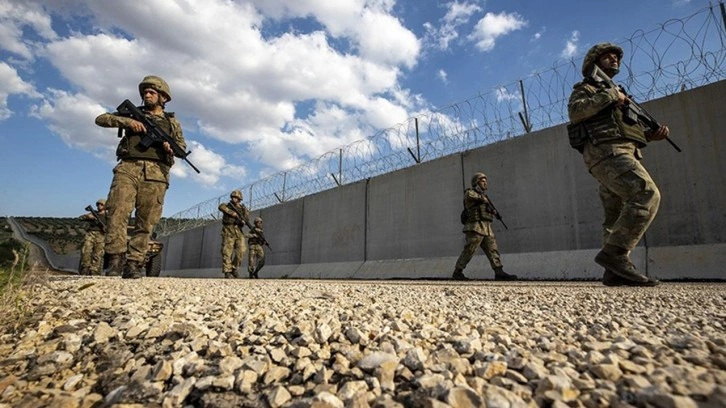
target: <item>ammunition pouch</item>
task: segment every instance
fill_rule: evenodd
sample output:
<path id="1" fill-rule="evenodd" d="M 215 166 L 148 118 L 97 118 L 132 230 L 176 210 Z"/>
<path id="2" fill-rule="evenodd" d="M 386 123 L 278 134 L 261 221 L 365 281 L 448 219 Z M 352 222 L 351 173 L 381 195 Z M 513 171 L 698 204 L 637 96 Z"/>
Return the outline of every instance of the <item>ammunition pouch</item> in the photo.
<path id="1" fill-rule="evenodd" d="M 264 245 L 264 241 L 260 238 L 256 236 L 255 236 L 248 238 L 248 244 L 251 245 L 260 245 L 260 246 Z"/>
<path id="2" fill-rule="evenodd" d="M 567 126 L 568 138 L 570 146 L 574 149 L 581 153 L 583 152 L 585 144 L 589 139 L 589 133 L 583 121 L 577 124 L 569 123 Z"/>
<path id="3" fill-rule="evenodd" d="M 622 108 L 623 112 L 623 122 L 628 125 L 632 126 L 637 124 L 639 122 L 639 118 L 636 112 L 629 106 L 625 106 Z"/>
<path id="4" fill-rule="evenodd" d="M 493 215 L 488 209 L 486 204 L 482 204 L 465 210 L 467 216 L 466 223 L 473 223 L 481 221 L 492 222 L 493 220 Z"/>

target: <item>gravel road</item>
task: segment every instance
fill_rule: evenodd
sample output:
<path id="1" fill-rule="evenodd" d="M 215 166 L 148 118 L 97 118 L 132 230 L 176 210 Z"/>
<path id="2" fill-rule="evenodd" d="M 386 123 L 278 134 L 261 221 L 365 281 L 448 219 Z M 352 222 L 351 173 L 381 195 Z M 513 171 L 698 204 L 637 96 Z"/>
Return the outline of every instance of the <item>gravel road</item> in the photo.
<path id="1" fill-rule="evenodd" d="M 594 282 L 486 282 L 236 280 L 149 278 L 133 281 L 102 277 L 51 276 L 27 294 L 32 298 L 32 316 L 15 332 L 11 324 L 0 328 L 0 407 L 189 406 L 352 407 L 606 407 L 726 407 L 726 284 L 663 284 L 656 288 L 608 288 Z"/>

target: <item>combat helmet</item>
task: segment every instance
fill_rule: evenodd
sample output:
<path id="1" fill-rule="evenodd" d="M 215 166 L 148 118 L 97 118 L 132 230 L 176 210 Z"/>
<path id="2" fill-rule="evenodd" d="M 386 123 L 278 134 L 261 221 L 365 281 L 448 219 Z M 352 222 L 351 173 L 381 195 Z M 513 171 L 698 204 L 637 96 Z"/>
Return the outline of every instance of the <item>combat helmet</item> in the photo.
<path id="1" fill-rule="evenodd" d="M 583 77 L 588 77 L 592 70 L 594 65 L 597 61 L 600 56 L 606 52 L 615 52 L 618 56 L 618 60 L 622 61 L 624 53 L 622 48 L 617 45 L 607 42 L 601 43 L 595 45 L 589 49 L 584 59 L 582 67 L 582 73 Z"/>
<path id="2" fill-rule="evenodd" d="M 242 200 L 243 197 L 241 191 L 239 190 L 235 190 L 231 192 L 230 197 L 231 198 L 237 197 L 238 199 Z"/>
<path id="3" fill-rule="evenodd" d="M 101 198 L 97 200 L 96 205 L 101 204 L 105 205 L 106 203 L 106 199 L 102 198 Z"/>
<path id="4" fill-rule="evenodd" d="M 260 217 L 256 217 L 253 222 L 254 222 L 254 224 L 258 223 L 259 221 L 260 223 L 263 222 L 262 218 Z"/>
<path id="5" fill-rule="evenodd" d="M 487 176 L 484 173 L 480 172 L 476 172 L 478 173 L 474 173 L 471 178 L 471 185 L 472 187 L 476 187 L 478 183 L 478 182 L 481 178 L 485 178 L 486 180 Z"/>
<path id="6" fill-rule="evenodd" d="M 138 87 L 140 96 L 143 98 L 143 93 L 144 89 L 150 88 L 165 96 L 167 102 L 171 101 L 171 94 L 169 86 L 165 80 L 158 76 L 152 75 L 148 75 L 140 82 Z"/>

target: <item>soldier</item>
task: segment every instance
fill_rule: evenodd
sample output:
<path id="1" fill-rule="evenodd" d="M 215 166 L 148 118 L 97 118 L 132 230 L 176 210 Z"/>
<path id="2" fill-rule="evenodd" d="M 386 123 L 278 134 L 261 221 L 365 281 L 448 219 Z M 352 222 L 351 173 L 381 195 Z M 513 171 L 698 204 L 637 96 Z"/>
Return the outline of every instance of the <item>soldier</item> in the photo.
<path id="1" fill-rule="evenodd" d="M 611 78 L 619 72 L 624 51 L 619 46 L 608 43 L 594 45 L 587 53 L 582 66 L 582 73 L 585 79 L 575 85 L 568 104 L 568 113 L 572 125 L 582 124 L 587 135 L 582 151 L 584 162 L 590 173 L 599 183 L 599 195 L 604 209 L 603 236 L 603 246 L 594 261 L 604 267 L 603 284 L 610 286 L 626 285 L 633 286 L 656 286 L 659 282 L 640 273 L 630 260 L 629 253 L 638 243 L 655 216 L 660 203 L 660 192 L 641 162 L 642 155 L 639 149 L 651 141 L 665 139 L 669 133 L 668 126 L 663 126 L 654 132 L 644 130 L 644 126 L 639 122 L 632 123 L 624 118 L 624 109 L 631 102 L 620 89 L 593 80 L 591 75 L 595 64 Z"/>
<path id="2" fill-rule="evenodd" d="M 240 190 L 234 190 L 230 195 L 230 202 L 226 203 L 221 203 L 218 208 L 223 214 L 222 223 L 222 246 L 221 250 L 223 259 L 222 271 L 225 278 L 239 278 L 237 270 L 243 259 L 247 250 L 245 239 L 242 229 L 242 225 L 249 225 L 249 212 L 242 202 L 243 196 Z"/>
<path id="3" fill-rule="evenodd" d="M 113 170 L 114 175 L 110 189 L 107 205 L 108 219 L 105 250 L 108 255 L 109 266 L 108 275 L 120 275 L 126 279 L 142 278 L 142 268 L 151 233 L 161 217 L 165 195 L 169 185 L 170 169 L 174 162 L 172 149 L 168 142 L 152 144 L 147 150 L 140 143 L 147 130 L 141 122 L 117 113 L 105 113 L 98 116 L 95 121 L 98 126 L 119 128 L 119 134 L 123 133 L 116 152 L 119 162 Z M 146 76 L 138 86 L 143 105 L 141 109 L 149 120 L 170 135 L 182 149 L 187 148 L 181 126 L 173 113 L 164 111 L 165 104 L 172 100 L 168 84 L 159 76 Z M 127 225 L 131 214 L 135 209 L 135 224 L 127 242 Z"/>
<path id="4" fill-rule="evenodd" d="M 105 242 L 104 233 L 106 218 L 105 199 L 99 199 L 96 203 L 97 213 L 100 218 L 100 221 L 90 212 L 83 214 L 78 218 L 87 223 L 86 231 L 81 250 L 81 257 L 79 271 L 79 275 L 101 275 L 104 253 L 104 246 Z"/>
<path id="5" fill-rule="evenodd" d="M 496 210 L 491 204 L 486 194 L 487 184 L 487 176 L 483 173 L 475 173 L 471 179 L 471 188 L 466 189 L 464 195 L 464 206 L 467 214 L 463 230 L 466 236 L 466 244 L 456 263 L 452 279 L 457 280 L 470 280 L 464 275 L 463 271 L 472 258 L 477 248 L 480 247 L 486 255 L 495 274 L 495 280 L 516 280 L 517 276 L 504 272 L 494 234 L 491 225 L 494 218 L 498 214 Z"/>
<path id="6" fill-rule="evenodd" d="M 250 232 L 248 240 L 249 249 L 248 266 L 248 272 L 250 279 L 259 279 L 258 273 L 265 263 L 265 254 L 263 246 L 266 241 L 264 237 L 262 226 L 263 221 L 261 217 L 254 218 L 254 227 Z"/>

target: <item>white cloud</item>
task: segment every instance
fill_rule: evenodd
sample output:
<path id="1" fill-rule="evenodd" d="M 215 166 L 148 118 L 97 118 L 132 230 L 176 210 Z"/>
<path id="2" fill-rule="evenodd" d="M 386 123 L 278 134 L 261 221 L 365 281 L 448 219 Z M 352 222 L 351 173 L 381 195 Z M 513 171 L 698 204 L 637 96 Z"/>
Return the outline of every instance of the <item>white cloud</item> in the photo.
<path id="1" fill-rule="evenodd" d="M 25 95 L 31 97 L 38 97 L 40 96 L 32 85 L 24 81 L 18 74 L 16 69 L 4 62 L 0 61 L 0 121 L 8 119 L 13 113 L 8 104 L 8 96 L 13 94 L 20 95 Z"/>
<path id="2" fill-rule="evenodd" d="M 481 11 L 481 7 L 473 2 L 462 2 L 454 1 L 446 4 L 447 8 L 447 12 L 441 20 L 440 26 L 436 27 L 433 23 L 427 22 L 423 25 L 426 30 L 426 43 L 431 45 L 435 48 L 442 50 L 448 49 L 451 42 L 459 37 L 458 29 L 461 25 L 466 24 L 474 13 Z"/>
<path id="3" fill-rule="evenodd" d="M 46 11 L 40 21 L 50 21 L 50 13 L 57 13 L 70 30 L 61 37 L 37 23 L 31 29 L 45 32 L 44 38 L 26 48 L 34 56 L 47 59 L 75 91 L 71 93 L 43 91 L 47 98 L 35 108 L 34 115 L 48 122 L 48 126 L 70 146 L 95 152 L 110 150 L 106 132 L 92 124 L 94 115 L 114 108 L 125 98 L 138 102 L 137 83 L 145 74 L 161 75 L 170 85 L 173 99 L 167 108 L 178 113 L 187 133 L 194 132 L 211 139 L 206 148 L 200 144 L 189 158 L 197 165 L 203 155 L 210 177 L 198 177 L 202 183 L 210 183 L 229 166 L 221 148 L 211 149 L 212 142 L 248 149 L 242 156 L 255 158 L 273 170 L 285 169 L 333 149 L 405 120 L 422 99 L 398 87 L 402 71 L 415 65 L 421 51 L 418 39 L 393 13 L 394 0 L 337 0 L 332 2 L 267 0 L 232 2 L 224 0 L 151 0 L 143 2 L 99 2 L 92 0 L 68 0 L 35 6 L 33 0 L 28 0 L 29 8 Z M 311 111 L 298 111 L 298 103 L 313 100 Z M 317 22 L 290 29 L 302 19 Z M 173 169 L 185 177 L 184 164 Z M 81 23 L 71 10 L 82 10 Z M 235 170 L 240 174 L 249 174 L 240 167 Z"/>
<path id="4" fill-rule="evenodd" d="M 561 57 L 566 58 L 571 58 L 577 54 L 578 50 L 579 35 L 579 31 L 575 30 L 571 34 L 570 38 L 566 42 L 565 48 L 561 51 Z"/>
<path id="5" fill-rule="evenodd" d="M 200 170 L 200 174 L 197 175 L 191 167 L 180 159 L 176 158 L 176 162 L 172 169 L 172 173 L 176 176 L 183 178 L 193 175 L 199 179 L 201 183 L 208 186 L 215 186 L 223 176 L 238 179 L 245 178 L 246 168 L 228 163 L 223 156 L 212 151 L 200 143 L 195 141 L 187 141 L 187 150 L 193 152 L 186 157 L 190 161 Z"/>
<path id="6" fill-rule="evenodd" d="M 519 100 L 520 96 L 519 95 L 515 93 L 511 93 L 504 87 L 499 87 L 495 89 L 495 92 L 496 98 L 498 102 L 517 100 Z"/>
<path id="7" fill-rule="evenodd" d="M 538 41 L 543 36 L 546 31 L 546 27 L 542 27 L 542 29 L 534 34 L 532 37 L 531 41 L 534 42 Z"/>
<path id="8" fill-rule="evenodd" d="M 360 46 L 361 56 L 374 62 L 385 64 L 401 64 L 410 69 L 415 65 L 420 49 L 419 41 L 414 34 L 400 24 L 397 18 L 391 15 L 368 11 L 363 14 L 361 23 L 356 32 Z"/>
<path id="9" fill-rule="evenodd" d="M 45 121 L 48 127 L 64 141 L 68 146 L 89 151 L 109 161 L 115 160 L 114 154 L 117 143 L 117 134 L 115 130 L 105 129 L 94 125 L 94 118 L 106 110 L 96 101 L 83 94 L 73 94 L 63 90 L 49 89 L 45 98 L 39 104 L 32 106 L 31 116 Z"/>
<path id="10" fill-rule="evenodd" d="M 23 38 L 23 31 L 26 27 L 31 29 L 40 36 L 45 39 L 52 39 L 56 38 L 56 34 L 52 29 L 50 16 L 45 13 L 40 5 L 30 2 L 24 2 L 12 0 L 0 2 L 0 48 L 10 52 L 28 60 L 33 59 L 33 43 Z"/>
<path id="11" fill-rule="evenodd" d="M 448 84 L 448 76 L 446 72 L 442 69 L 440 69 L 437 73 L 437 75 L 444 84 Z"/>
<path id="12" fill-rule="evenodd" d="M 395 0 L 339 0 L 333 1 L 299 0 L 295 1 L 281 0 L 251 0 L 262 13 L 276 19 L 296 17 L 313 17 L 324 26 L 327 32 L 334 38 L 344 38 L 350 41 L 359 52 L 361 58 L 383 64 L 402 65 L 408 68 L 414 67 L 420 51 L 420 45 L 416 36 L 401 23 L 392 13 Z"/>
<path id="13" fill-rule="evenodd" d="M 471 40 L 476 42 L 476 46 L 479 50 L 484 52 L 491 51 L 495 46 L 496 40 L 500 37 L 514 31 L 521 29 L 529 23 L 518 14 L 502 12 L 498 14 L 489 12 L 482 18 L 478 21 L 473 32 L 467 37 Z"/>

